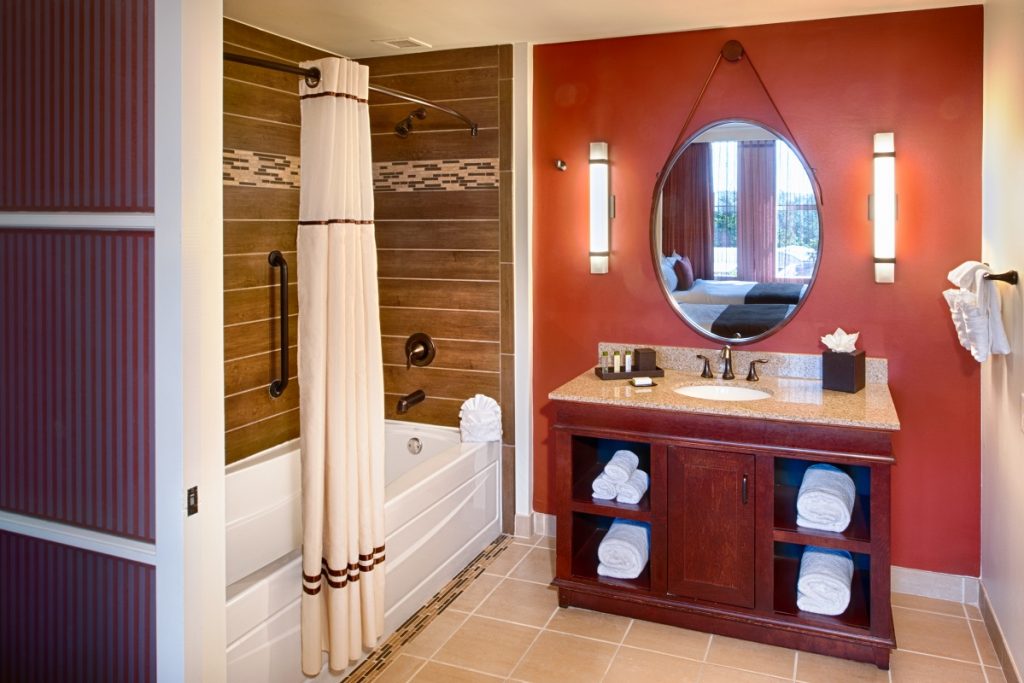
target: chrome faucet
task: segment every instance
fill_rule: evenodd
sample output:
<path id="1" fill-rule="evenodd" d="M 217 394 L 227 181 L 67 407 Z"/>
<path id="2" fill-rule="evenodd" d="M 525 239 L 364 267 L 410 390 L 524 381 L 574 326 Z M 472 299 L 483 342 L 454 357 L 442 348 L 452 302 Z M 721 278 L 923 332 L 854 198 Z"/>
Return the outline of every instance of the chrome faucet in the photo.
<path id="1" fill-rule="evenodd" d="M 729 345 L 725 345 L 721 353 L 724 364 L 722 375 L 722 379 L 727 380 L 731 380 L 735 379 L 732 367 L 732 361 L 731 348 Z"/>
<path id="2" fill-rule="evenodd" d="M 397 403 L 397 414 L 403 414 L 407 413 L 410 407 L 425 400 L 426 396 L 425 392 L 421 389 L 420 389 L 400 398 Z"/>

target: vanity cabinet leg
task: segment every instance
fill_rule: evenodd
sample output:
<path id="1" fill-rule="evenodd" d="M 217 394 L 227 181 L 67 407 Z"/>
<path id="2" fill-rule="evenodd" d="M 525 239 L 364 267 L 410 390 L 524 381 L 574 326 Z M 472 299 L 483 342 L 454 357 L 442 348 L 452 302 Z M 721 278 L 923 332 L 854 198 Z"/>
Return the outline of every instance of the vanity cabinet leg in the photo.
<path id="1" fill-rule="evenodd" d="M 558 591 L 558 606 L 561 608 L 569 608 L 569 597 L 567 592 L 563 589 L 559 588 Z"/>

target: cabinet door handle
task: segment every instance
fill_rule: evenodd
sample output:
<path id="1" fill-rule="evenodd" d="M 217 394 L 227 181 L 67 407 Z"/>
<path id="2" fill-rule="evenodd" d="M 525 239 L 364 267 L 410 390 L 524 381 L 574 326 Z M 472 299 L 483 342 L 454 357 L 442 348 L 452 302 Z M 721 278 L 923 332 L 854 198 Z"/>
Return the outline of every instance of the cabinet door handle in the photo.
<path id="1" fill-rule="evenodd" d="M 742 478 L 741 487 L 741 494 L 742 502 L 745 506 L 748 502 L 748 475 L 744 474 Z"/>

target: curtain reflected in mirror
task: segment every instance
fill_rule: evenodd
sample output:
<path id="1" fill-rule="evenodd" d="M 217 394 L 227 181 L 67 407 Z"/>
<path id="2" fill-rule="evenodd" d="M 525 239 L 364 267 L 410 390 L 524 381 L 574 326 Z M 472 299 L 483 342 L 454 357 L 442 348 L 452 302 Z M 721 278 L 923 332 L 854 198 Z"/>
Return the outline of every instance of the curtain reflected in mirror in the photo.
<path id="1" fill-rule="evenodd" d="M 652 247 L 658 261 L 664 287 L 680 315 L 704 336 L 733 341 L 750 341 L 777 329 L 793 315 L 804 298 L 815 274 L 820 248 L 820 219 L 818 203 L 807 168 L 785 139 L 759 125 L 729 120 L 706 128 L 676 153 L 663 174 L 652 217 Z"/>

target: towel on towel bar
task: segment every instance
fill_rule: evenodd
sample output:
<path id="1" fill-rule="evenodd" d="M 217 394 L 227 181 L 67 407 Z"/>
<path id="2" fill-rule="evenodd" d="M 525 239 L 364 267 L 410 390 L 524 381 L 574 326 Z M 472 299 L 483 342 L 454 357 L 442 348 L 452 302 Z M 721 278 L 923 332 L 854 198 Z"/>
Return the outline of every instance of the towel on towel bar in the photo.
<path id="1" fill-rule="evenodd" d="M 598 563 L 597 572 L 600 576 L 624 579 L 633 579 L 639 576 L 648 563 L 650 536 L 649 527 L 644 523 L 616 519 L 611 525 L 598 547 Z"/>
<path id="2" fill-rule="evenodd" d="M 851 477 L 837 467 L 827 464 L 815 464 L 806 469 L 797 497 L 797 524 L 802 527 L 842 533 L 849 525 L 856 496 L 855 485 Z"/>
<path id="3" fill-rule="evenodd" d="M 614 500 L 618 494 L 618 485 L 608 479 L 603 472 L 595 478 L 592 483 L 592 498 L 600 500 Z"/>
<path id="4" fill-rule="evenodd" d="M 852 580 L 854 567 L 851 555 L 848 551 L 819 548 L 808 546 L 802 555 L 797 588 L 797 607 L 802 611 L 831 616 L 839 615 L 846 611 L 850 601 Z"/>
<path id="5" fill-rule="evenodd" d="M 621 503 L 631 504 L 635 505 L 639 503 L 649 486 L 649 477 L 647 473 L 640 469 L 636 469 L 627 482 L 616 485 L 617 489 L 617 493 L 616 500 Z"/>
<path id="6" fill-rule="evenodd" d="M 996 282 L 984 279 L 985 274 L 993 272 L 986 264 L 975 261 L 967 261 L 948 273 L 948 280 L 960 289 L 944 290 L 943 295 L 949 307 L 959 341 L 964 348 L 971 352 L 976 361 L 983 362 L 991 355 L 1007 355 L 1011 350 L 1002 322 L 1000 297 Z"/>
<path id="7" fill-rule="evenodd" d="M 619 450 L 614 453 L 610 461 L 605 465 L 604 472 L 605 476 L 614 483 L 619 484 L 627 482 L 639 464 L 639 459 L 637 455 L 631 451 L 627 450 Z"/>

